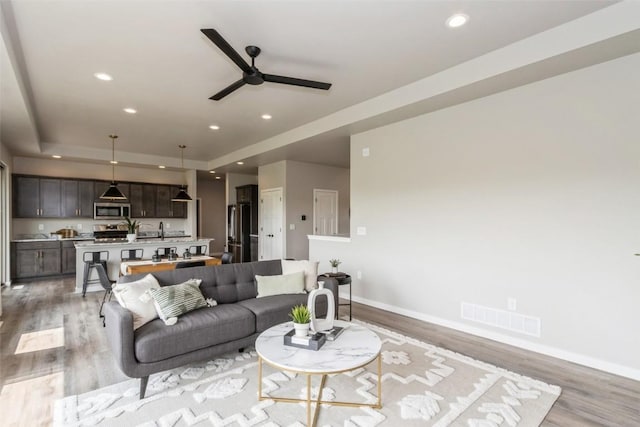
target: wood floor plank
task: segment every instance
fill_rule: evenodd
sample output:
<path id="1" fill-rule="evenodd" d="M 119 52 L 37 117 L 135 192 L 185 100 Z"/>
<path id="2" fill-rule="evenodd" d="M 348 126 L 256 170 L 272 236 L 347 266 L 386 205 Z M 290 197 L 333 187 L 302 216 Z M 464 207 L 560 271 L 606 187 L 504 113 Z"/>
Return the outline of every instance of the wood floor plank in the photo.
<path id="1" fill-rule="evenodd" d="M 25 282 L 23 289 L 2 289 L 3 316 L 0 331 L 0 396 L 15 400 L 20 393 L 17 388 L 21 382 L 45 378 L 50 380 L 43 396 L 37 396 L 41 404 L 49 405 L 58 397 L 82 393 L 122 381 L 128 378 L 121 373 L 109 351 L 102 323 L 98 313 L 103 292 L 87 293 L 86 298 L 74 293 L 74 277 Z M 562 393 L 544 421 L 542 426 L 622 426 L 627 427 L 640 426 L 640 382 L 632 380 L 432 324 L 354 303 L 353 317 L 458 352 L 494 365 L 562 387 Z M 65 347 L 14 355 L 21 334 L 51 329 L 63 326 Z M 45 411 L 9 405 L 14 417 L 19 415 L 19 422 L 10 425 L 47 425 Z M 63 385 L 48 377 L 57 373 L 64 377 Z M 342 307 L 342 315 L 348 308 Z M 28 402 L 33 396 L 23 399 Z"/>

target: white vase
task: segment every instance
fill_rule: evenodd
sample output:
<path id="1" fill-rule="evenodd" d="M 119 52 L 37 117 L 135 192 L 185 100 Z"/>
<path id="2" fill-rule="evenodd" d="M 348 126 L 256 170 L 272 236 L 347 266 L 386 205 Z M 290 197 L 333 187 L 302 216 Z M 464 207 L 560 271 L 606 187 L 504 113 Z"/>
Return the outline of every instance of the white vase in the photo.
<path id="1" fill-rule="evenodd" d="M 294 322 L 295 336 L 302 337 L 304 337 L 308 336 L 309 332 L 310 324 L 308 323 L 303 324 L 297 323 Z"/>
<path id="2" fill-rule="evenodd" d="M 333 293 L 331 290 L 324 288 L 324 282 L 318 282 L 319 288 L 311 291 L 308 297 L 307 307 L 311 314 L 311 329 L 314 333 L 333 329 L 335 313 L 335 303 Z M 315 313 L 316 299 L 322 295 L 327 298 L 327 313 L 325 319 L 317 318 Z"/>
<path id="3" fill-rule="evenodd" d="M 137 235 L 136 233 L 131 233 L 127 234 L 127 240 L 130 244 L 131 243 L 135 242 Z"/>
<path id="4" fill-rule="evenodd" d="M 338 268 L 337 266 L 335 267 L 331 267 L 331 273 L 335 273 L 334 274 L 338 273 Z"/>

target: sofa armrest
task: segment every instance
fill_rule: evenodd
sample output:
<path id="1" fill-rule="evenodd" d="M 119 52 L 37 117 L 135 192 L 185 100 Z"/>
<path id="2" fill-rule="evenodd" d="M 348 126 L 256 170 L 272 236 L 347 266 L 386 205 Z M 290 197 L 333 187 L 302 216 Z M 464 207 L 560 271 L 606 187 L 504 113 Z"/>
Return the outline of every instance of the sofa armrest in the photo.
<path id="1" fill-rule="evenodd" d="M 134 373 L 136 372 L 135 368 L 138 364 L 134 352 L 134 340 L 133 317 L 132 313 L 128 310 L 124 308 L 116 301 L 111 301 L 104 304 L 105 326 L 108 342 L 111 350 L 121 370 L 127 375 L 134 378 L 140 377 Z"/>
<path id="2" fill-rule="evenodd" d="M 324 288 L 329 290 L 333 293 L 335 308 L 336 316 L 338 315 L 339 303 L 339 287 L 338 282 L 335 278 L 327 277 L 323 277 L 320 281 L 324 282 Z"/>

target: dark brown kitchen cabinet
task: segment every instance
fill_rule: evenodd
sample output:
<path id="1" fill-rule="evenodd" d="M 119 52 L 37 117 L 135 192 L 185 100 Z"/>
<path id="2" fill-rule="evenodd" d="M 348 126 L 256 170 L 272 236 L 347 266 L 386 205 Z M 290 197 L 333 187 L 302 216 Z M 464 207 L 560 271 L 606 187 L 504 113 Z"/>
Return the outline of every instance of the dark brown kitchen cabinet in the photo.
<path id="1" fill-rule="evenodd" d="M 56 241 L 50 242 L 18 242 L 12 243 L 12 278 L 18 279 L 25 278 L 56 275 L 61 274 L 60 242 Z"/>
<path id="2" fill-rule="evenodd" d="M 21 218 L 56 218 L 61 217 L 62 212 L 61 205 L 61 179 L 21 176 L 14 176 L 13 198 L 14 206 L 14 217 Z"/>
<path id="3" fill-rule="evenodd" d="M 171 199 L 179 192 L 180 188 L 179 186 L 162 185 L 157 185 L 156 198 L 156 207 L 155 216 L 158 218 L 186 218 L 186 202 L 173 202 Z"/>
<path id="4" fill-rule="evenodd" d="M 73 241 L 61 241 L 61 274 L 74 274 L 76 271 L 76 250 Z"/>
<path id="5" fill-rule="evenodd" d="M 151 218 L 156 218 L 156 185 L 152 184 L 143 184 L 131 183 L 129 189 L 129 201 L 131 205 L 131 217 L 136 218 L 146 217 Z"/>
<path id="6" fill-rule="evenodd" d="M 61 180 L 62 202 L 62 216 L 66 218 L 78 217 L 89 218 L 93 218 L 94 185 L 94 181 L 76 180 Z"/>

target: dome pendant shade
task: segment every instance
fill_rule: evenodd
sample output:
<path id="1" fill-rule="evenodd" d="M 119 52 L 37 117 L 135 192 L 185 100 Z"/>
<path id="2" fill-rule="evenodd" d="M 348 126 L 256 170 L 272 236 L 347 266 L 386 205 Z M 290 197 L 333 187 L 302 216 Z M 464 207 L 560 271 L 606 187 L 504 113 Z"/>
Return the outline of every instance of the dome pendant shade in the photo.
<path id="1" fill-rule="evenodd" d="M 176 196 L 172 197 L 172 201 L 177 202 L 185 202 L 192 201 L 192 199 L 186 191 L 186 187 L 185 186 L 181 186 L 179 191 Z"/>
<path id="2" fill-rule="evenodd" d="M 112 141 L 112 159 L 111 163 L 112 169 L 112 179 L 111 183 L 109 187 L 100 197 L 100 199 L 113 200 L 127 200 L 126 196 L 117 188 L 117 184 L 115 180 L 115 140 L 119 137 L 114 134 L 108 136 Z"/>
<path id="3" fill-rule="evenodd" d="M 192 201 L 192 199 L 186 191 L 186 186 L 181 184 L 179 192 L 172 199 L 173 202 L 185 202 Z M 181 164 L 183 170 L 184 168 L 184 148 L 186 148 L 186 145 L 178 145 L 181 150 Z"/>
<path id="4" fill-rule="evenodd" d="M 112 181 L 109 187 L 100 197 L 100 199 L 119 200 L 125 200 L 127 199 L 119 189 L 118 189 L 116 181 Z"/>

